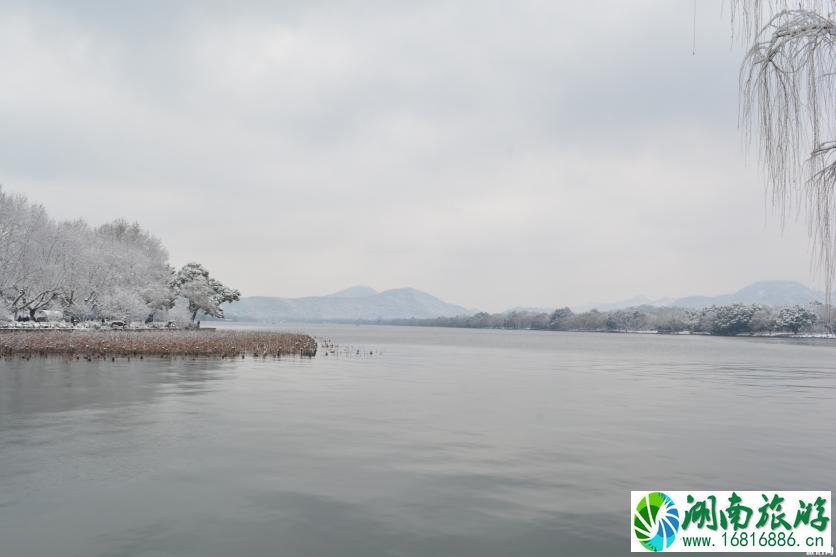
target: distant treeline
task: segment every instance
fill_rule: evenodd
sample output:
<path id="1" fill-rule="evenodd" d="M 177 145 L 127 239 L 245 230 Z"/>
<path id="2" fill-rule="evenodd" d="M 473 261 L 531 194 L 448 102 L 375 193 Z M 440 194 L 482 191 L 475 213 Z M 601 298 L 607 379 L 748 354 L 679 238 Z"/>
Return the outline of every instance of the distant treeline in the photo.
<path id="1" fill-rule="evenodd" d="M 807 306 L 791 306 L 776 308 L 761 305 L 747 304 L 716 305 L 697 310 L 674 307 L 641 306 L 610 311 L 594 310 L 576 314 L 568 307 L 560 308 L 551 313 L 516 312 L 493 314 L 482 312 L 471 316 L 443 317 L 432 319 L 397 319 L 380 322 L 397 325 L 475 328 L 547 330 L 565 331 L 636 332 L 680 333 L 685 332 L 730 336 L 739 334 L 800 333 L 824 332 L 827 324 L 825 305 L 816 302 Z"/>

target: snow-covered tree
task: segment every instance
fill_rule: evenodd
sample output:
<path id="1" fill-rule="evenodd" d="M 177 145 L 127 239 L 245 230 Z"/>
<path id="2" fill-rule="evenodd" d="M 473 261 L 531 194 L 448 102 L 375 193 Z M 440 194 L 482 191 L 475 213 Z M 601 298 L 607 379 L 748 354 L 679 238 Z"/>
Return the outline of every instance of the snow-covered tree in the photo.
<path id="1" fill-rule="evenodd" d="M 98 297 L 97 309 L 118 318 L 117 312 L 123 314 L 127 308 L 133 308 L 128 317 L 137 320 L 144 319 L 158 311 L 170 308 L 173 304 L 174 294 L 169 287 L 172 271 L 167 262 L 167 253 L 159 241 L 137 225 L 118 220 L 98 227 L 95 231 L 98 245 L 96 250 L 103 263 L 94 278 L 103 294 Z M 116 288 L 104 288 L 103 284 L 116 284 Z"/>
<path id="2" fill-rule="evenodd" d="M 740 72 L 741 122 L 748 142 L 755 143 L 773 201 L 783 215 L 796 204 L 805 209 L 817 260 L 823 267 L 828 307 L 836 263 L 836 18 L 836 0 L 731 0 L 733 32 L 748 48 Z"/>
<path id="3" fill-rule="evenodd" d="M 695 330 L 701 332 L 709 332 L 715 335 L 728 336 L 752 332 L 752 320 L 756 313 L 760 310 L 762 306 L 737 303 L 723 306 L 710 306 L 700 311 L 695 322 Z"/>
<path id="4" fill-rule="evenodd" d="M 564 307 L 560 308 L 557 308 L 551 315 L 549 319 L 549 328 L 552 329 L 557 330 L 561 328 L 566 320 L 572 317 L 574 314 L 569 307 Z"/>
<path id="5" fill-rule="evenodd" d="M 758 306 L 752 316 L 750 323 L 750 327 L 751 331 L 757 333 L 774 331 L 776 327 L 774 311 L 770 307 L 764 306 Z"/>
<path id="6" fill-rule="evenodd" d="M 145 304 L 147 314 L 146 321 L 152 321 L 158 313 L 166 312 L 174 307 L 177 294 L 175 290 L 171 288 L 169 281 L 164 282 L 154 281 L 141 290 L 140 294 Z"/>
<path id="7" fill-rule="evenodd" d="M 168 254 L 159 241 L 138 225 L 119 220 L 94 228 L 83 221 L 57 222 L 50 218 L 43 207 L 29 202 L 24 196 L 7 194 L 0 187 L 0 305 L 12 318 L 34 317 L 37 310 L 54 309 L 63 311 L 66 316 L 81 319 L 105 318 L 112 319 L 141 320 L 172 307 L 176 294 L 169 285 L 173 272 L 168 263 Z"/>
<path id="8" fill-rule="evenodd" d="M 609 312 L 606 322 L 607 329 L 618 331 L 633 331 L 645 328 L 646 317 L 636 308 L 628 308 Z"/>
<path id="9" fill-rule="evenodd" d="M 0 224 L 0 236 L 4 239 L 0 257 L 0 291 L 7 308 L 14 316 L 27 315 L 32 319 L 38 310 L 49 308 L 58 297 L 66 278 L 66 273 L 71 255 L 66 248 L 66 239 L 55 222 L 51 220 L 42 206 L 30 204 L 22 196 L 9 196 L 0 191 L 0 213 L 4 217 Z"/>
<path id="10" fill-rule="evenodd" d="M 776 318 L 776 327 L 781 330 L 789 331 L 793 333 L 797 333 L 811 330 L 818 320 L 816 314 L 808 309 L 801 306 L 796 305 L 787 307 L 781 308 Z"/>
<path id="11" fill-rule="evenodd" d="M 188 263 L 179 270 L 172 278 L 171 285 L 177 294 L 187 300 L 192 323 L 196 320 L 199 312 L 215 317 L 223 317 L 223 311 L 222 304 L 238 300 L 241 294 L 238 290 L 227 287 L 210 276 L 208 271 L 201 265 L 197 263 Z"/>
<path id="12" fill-rule="evenodd" d="M 31 244 L 37 225 L 34 221 L 34 216 L 40 209 L 32 206 L 24 196 L 7 194 L 0 186 L 0 296 L 11 311 L 17 311 L 20 293 L 17 285 L 24 279 L 24 259 Z"/>
<path id="13" fill-rule="evenodd" d="M 661 333 L 676 333 L 688 330 L 691 323 L 691 313 L 686 309 L 674 307 L 662 307 L 655 310 L 654 321 L 654 329 Z"/>

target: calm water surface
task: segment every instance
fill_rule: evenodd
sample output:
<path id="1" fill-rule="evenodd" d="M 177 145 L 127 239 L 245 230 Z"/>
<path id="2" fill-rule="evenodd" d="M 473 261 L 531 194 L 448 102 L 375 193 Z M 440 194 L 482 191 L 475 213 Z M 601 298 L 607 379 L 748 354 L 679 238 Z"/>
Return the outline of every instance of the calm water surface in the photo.
<path id="1" fill-rule="evenodd" d="M 0 361 L 0 554 L 4 556 L 361 556 L 620 555 L 628 553 L 629 489 L 836 489 L 836 347 L 833 343 L 719 338 L 343 326 L 305 326 L 300 328 L 351 349 L 314 359 L 79 362 L 62 360 Z"/>

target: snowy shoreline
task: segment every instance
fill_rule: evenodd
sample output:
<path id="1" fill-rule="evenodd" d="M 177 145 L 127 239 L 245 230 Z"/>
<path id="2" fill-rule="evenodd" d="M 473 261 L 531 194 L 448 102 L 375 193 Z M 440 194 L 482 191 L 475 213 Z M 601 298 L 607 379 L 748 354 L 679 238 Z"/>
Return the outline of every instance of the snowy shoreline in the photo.
<path id="1" fill-rule="evenodd" d="M 673 332 L 662 332 L 654 330 L 624 330 L 620 331 L 606 330 L 567 330 L 563 331 L 550 331 L 557 332 L 594 333 L 619 334 L 656 335 L 673 336 L 704 336 L 726 338 L 765 338 L 788 339 L 817 339 L 832 340 L 836 339 L 836 335 L 825 333 L 785 333 L 781 332 L 761 333 L 741 333 L 733 335 L 723 335 L 713 334 L 706 332 L 693 332 L 689 331 Z M 525 329 L 528 330 L 539 330 L 537 329 Z M 515 330 L 513 329 L 503 329 L 506 330 Z"/>

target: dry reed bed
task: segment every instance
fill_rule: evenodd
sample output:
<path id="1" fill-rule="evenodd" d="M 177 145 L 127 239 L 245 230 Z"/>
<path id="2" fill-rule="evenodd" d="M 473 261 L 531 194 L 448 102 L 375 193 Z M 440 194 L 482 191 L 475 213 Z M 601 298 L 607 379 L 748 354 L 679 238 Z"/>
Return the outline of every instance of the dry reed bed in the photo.
<path id="1" fill-rule="evenodd" d="M 0 357 L 23 356 L 46 356 L 55 355 L 92 358 L 109 358 L 151 355 L 164 356 L 213 356 L 226 358 L 250 355 L 260 357 L 289 355 L 314 356 L 317 350 L 317 342 L 308 335 L 275 332 L 231 331 L 74 331 L 0 331 Z"/>

